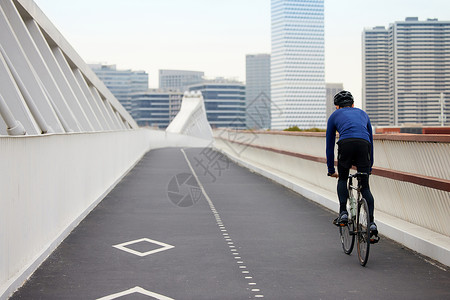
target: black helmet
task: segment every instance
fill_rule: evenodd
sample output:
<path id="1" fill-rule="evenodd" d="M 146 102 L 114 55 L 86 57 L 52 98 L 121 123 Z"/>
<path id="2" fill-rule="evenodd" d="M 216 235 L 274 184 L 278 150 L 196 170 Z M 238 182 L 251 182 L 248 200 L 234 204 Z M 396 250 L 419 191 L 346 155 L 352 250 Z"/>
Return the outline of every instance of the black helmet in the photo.
<path id="1" fill-rule="evenodd" d="M 347 106 L 351 106 L 354 102 L 354 100 L 352 94 L 348 91 L 343 90 L 343 91 L 338 92 L 334 97 L 334 104 L 341 107 Z"/>

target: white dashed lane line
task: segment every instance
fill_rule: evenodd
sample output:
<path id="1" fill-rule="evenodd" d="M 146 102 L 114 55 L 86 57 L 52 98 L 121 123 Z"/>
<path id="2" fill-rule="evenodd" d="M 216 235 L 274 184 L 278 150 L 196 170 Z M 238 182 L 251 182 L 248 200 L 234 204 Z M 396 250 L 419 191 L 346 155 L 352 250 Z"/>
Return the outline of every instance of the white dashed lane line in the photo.
<path id="1" fill-rule="evenodd" d="M 256 283 L 244 263 L 244 261 L 237 251 L 234 243 L 231 237 L 227 231 L 225 226 L 221 218 L 212 201 L 206 192 L 198 177 L 193 168 L 184 150 L 185 149 L 181 149 L 187 163 L 201 190 L 204 196 L 207 201 L 212 212 L 215 218 L 219 229 L 222 234 L 224 239 L 230 250 L 230 251 L 236 260 L 236 264 L 241 272 L 243 274 L 248 286 L 251 287 L 250 291 L 254 293 L 254 298 L 263 298 L 264 296 L 260 289 L 256 287 Z"/>

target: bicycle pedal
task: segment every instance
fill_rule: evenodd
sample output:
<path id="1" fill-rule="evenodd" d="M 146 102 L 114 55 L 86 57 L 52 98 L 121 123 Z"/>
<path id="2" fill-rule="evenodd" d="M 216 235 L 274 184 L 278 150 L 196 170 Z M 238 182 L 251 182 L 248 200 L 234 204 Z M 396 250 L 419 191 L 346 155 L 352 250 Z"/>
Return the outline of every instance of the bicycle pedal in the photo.
<path id="1" fill-rule="evenodd" d="M 375 244 L 379 242 L 380 238 L 381 237 L 375 236 L 374 236 L 370 238 L 370 242 L 371 244 Z"/>
<path id="2" fill-rule="evenodd" d="M 336 226 L 339 227 L 343 227 L 347 226 L 348 223 L 339 223 L 338 224 L 337 219 L 335 219 L 331 222 Z"/>

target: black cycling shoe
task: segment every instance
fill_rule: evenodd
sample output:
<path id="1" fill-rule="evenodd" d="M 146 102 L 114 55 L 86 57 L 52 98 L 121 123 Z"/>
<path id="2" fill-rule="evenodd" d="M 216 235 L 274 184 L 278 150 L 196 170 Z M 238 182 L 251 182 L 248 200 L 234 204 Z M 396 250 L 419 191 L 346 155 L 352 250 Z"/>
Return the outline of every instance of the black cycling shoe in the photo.
<path id="1" fill-rule="evenodd" d="M 340 227 L 342 226 L 346 226 L 348 223 L 348 215 L 347 211 L 344 211 L 340 213 L 339 217 L 334 220 L 333 219 L 333 224 Z"/>
<path id="2" fill-rule="evenodd" d="M 370 228 L 370 243 L 372 244 L 379 243 L 377 242 L 381 239 L 378 237 L 378 233 L 377 226 L 373 221 L 370 225 L 369 230 Z"/>
<path id="3" fill-rule="evenodd" d="M 370 225 L 369 230 L 370 228 L 370 235 L 374 235 L 376 236 L 378 235 L 377 224 L 376 226 L 375 222 L 371 222 Z"/>

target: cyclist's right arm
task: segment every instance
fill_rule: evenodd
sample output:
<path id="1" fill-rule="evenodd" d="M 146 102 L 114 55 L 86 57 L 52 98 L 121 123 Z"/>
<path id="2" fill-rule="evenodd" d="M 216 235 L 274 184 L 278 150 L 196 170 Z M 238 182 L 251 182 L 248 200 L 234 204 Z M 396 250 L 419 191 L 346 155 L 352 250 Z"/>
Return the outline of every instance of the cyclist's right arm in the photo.
<path id="1" fill-rule="evenodd" d="M 367 116 L 368 121 L 367 122 L 367 129 L 369 133 L 370 143 L 371 148 L 370 149 L 370 164 L 371 162 L 370 169 L 370 173 L 371 173 L 374 161 L 373 141 L 373 137 L 372 126 L 370 120 L 371 119 Z"/>

